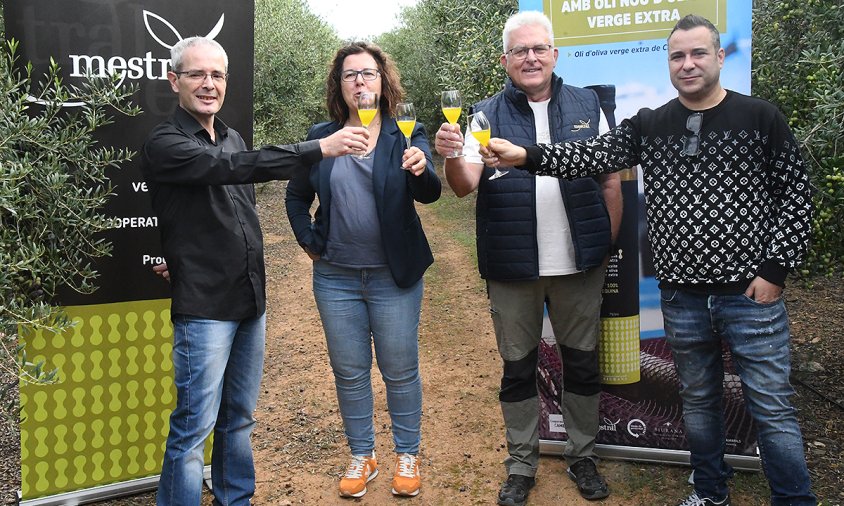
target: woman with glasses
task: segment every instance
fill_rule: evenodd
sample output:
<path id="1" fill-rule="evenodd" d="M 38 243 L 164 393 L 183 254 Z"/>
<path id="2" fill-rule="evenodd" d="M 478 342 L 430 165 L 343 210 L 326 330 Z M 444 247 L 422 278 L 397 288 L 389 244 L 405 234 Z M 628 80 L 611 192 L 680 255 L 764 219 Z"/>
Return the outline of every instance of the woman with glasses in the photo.
<path id="1" fill-rule="evenodd" d="M 423 127 L 417 123 L 408 148 L 393 116 L 403 93 L 398 72 L 390 57 L 374 44 L 356 41 L 339 49 L 331 63 L 327 81 L 327 105 L 332 121 L 312 126 L 307 139 L 321 139 L 346 126 L 361 126 L 357 103 L 362 92 L 377 93 L 379 111 L 368 125 L 369 139 L 366 157 L 352 155 L 323 160 L 313 165 L 309 172 L 289 182 L 286 198 L 287 214 L 298 242 L 313 261 L 313 291 L 323 326 L 343 423 L 352 458 L 338 488 L 342 497 L 361 497 L 367 492 L 367 483 L 377 475 L 371 372 L 373 343 L 382 378 L 385 383 L 395 451 L 397 457 L 391 492 L 397 495 L 415 496 L 421 489 L 417 458 L 421 434 L 422 391 L 418 365 L 418 328 L 423 288 L 422 274 L 434 260 L 413 202 L 430 203 L 438 200 L 441 190 Z M 317 196 L 320 204 L 312 218 L 309 208 Z"/>

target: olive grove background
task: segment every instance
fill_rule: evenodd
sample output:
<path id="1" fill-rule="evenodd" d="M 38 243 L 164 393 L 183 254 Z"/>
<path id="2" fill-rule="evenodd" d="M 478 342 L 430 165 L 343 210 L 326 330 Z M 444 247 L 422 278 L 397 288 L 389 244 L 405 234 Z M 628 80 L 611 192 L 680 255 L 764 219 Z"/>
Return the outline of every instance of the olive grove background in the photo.
<path id="1" fill-rule="evenodd" d="M 133 154 L 105 149 L 92 141 L 93 130 L 108 122 L 108 114 L 135 114 L 127 100 L 132 90 L 111 91 L 101 83 L 84 90 L 66 90 L 57 75 L 30 76 L 22 62 L 14 65 L 13 44 L 4 44 L 0 62 L 0 256 L 0 367 L 16 372 L 11 383 L 0 384 L 0 397 L 17 387 L 17 378 L 25 373 L 27 379 L 49 379 L 49 365 L 31 364 L 22 353 L 18 331 L 20 324 L 35 324 L 60 329 L 67 324 L 59 309 L 48 304 L 55 287 L 67 282 L 81 290 L 92 289 L 88 257 L 109 254 L 109 245 L 96 235 L 108 224 L 99 211 L 111 194 L 108 175 Z M 839 0 L 757 0 L 754 9 L 753 94 L 776 103 L 787 117 L 804 150 L 817 191 L 814 241 L 811 255 L 800 275 L 840 276 L 844 251 L 844 236 L 840 225 L 844 220 L 844 71 L 844 11 Z M 420 0 L 416 6 L 402 10 L 400 27 L 375 40 L 396 59 L 409 100 L 415 102 L 420 120 L 432 136 L 442 121 L 438 96 L 443 89 L 460 89 L 465 107 L 500 90 L 505 75 L 498 61 L 501 50 L 501 30 L 507 17 L 518 9 L 517 0 Z M 310 14 L 303 0 L 256 0 L 255 144 L 291 142 L 303 139 L 310 124 L 326 119 L 324 87 L 328 64 L 342 41 L 324 21 Z M 24 101 L 27 94 L 56 99 L 71 94 L 88 96 L 91 105 L 73 117 L 50 108 L 35 114 Z"/>

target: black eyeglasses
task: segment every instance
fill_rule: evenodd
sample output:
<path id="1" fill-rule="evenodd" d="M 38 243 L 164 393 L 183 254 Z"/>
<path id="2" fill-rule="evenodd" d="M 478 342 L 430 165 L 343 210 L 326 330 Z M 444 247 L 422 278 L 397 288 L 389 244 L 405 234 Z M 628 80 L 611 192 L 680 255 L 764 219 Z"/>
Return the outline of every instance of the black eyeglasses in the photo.
<path id="1" fill-rule="evenodd" d="M 516 60 L 521 60 L 526 58 L 531 50 L 532 50 L 537 58 L 543 58 L 548 54 L 553 46 L 550 44 L 541 44 L 529 47 L 525 46 L 516 46 L 507 51 L 507 54 L 511 54 Z"/>
<path id="2" fill-rule="evenodd" d="M 189 70 L 185 71 L 174 71 L 175 74 L 180 77 L 183 75 L 189 80 L 196 82 L 200 82 L 205 81 L 206 78 L 210 76 L 215 83 L 221 83 L 227 80 L 229 74 L 227 73 L 216 71 L 210 72 L 206 72 L 199 70 Z"/>
<path id="3" fill-rule="evenodd" d="M 351 82 L 356 80 L 358 75 L 362 77 L 364 81 L 373 81 L 377 78 L 380 73 L 377 69 L 363 69 L 361 70 L 347 70 L 342 72 L 341 77 L 342 81 L 347 82 Z"/>
<path id="4" fill-rule="evenodd" d="M 702 124 L 703 113 L 697 112 L 688 116 L 686 123 L 686 129 L 692 132 L 693 135 L 683 138 L 683 153 L 687 156 L 697 156 L 700 152 L 700 136 L 699 136 Z"/>

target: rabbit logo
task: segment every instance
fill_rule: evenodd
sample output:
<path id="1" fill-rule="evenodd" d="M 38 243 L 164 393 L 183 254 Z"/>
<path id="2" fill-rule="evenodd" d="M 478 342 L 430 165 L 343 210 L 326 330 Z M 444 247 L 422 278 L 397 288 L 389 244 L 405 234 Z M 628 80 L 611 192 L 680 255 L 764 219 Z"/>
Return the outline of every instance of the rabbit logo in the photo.
<path id="1" fill-rule="evenodd" d="M 143 18 L 146 29 L 150 36 L 157 42 L 166 49 L 170 49 L 178 42 L 184 38 L 172 24 L 162 17 L 150 11 L 143 10 Z M 214 27 L 206 36 L 206 38 L 215 39 L 222 29 L 224 22 L 225 14 L 222 14 L 220 18 Z M 157 21 L 162 25 L 164 29 L 159 28 L 160 36 L 156 33 L 156 31 L 151 24 L 151 20 Z"/>

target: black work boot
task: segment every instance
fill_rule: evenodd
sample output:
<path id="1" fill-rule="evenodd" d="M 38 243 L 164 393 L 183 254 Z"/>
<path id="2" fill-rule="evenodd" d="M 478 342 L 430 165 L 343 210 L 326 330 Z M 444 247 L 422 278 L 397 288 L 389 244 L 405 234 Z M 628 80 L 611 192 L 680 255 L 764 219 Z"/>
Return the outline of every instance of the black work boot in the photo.
<path id="1" fill-rule="evenodd" d="M 595 463 L 589 458 L 583 458 L 571 466 L 567 471 L 570 478 L 575 482 L 582 497 L 588 500 L 596 500 L 605 498 L 610 494 L 606 483 L 597 470 Z"/>
<path id="2" fill-rule="evenodd" d="M 526 502 L 530 489 L 535 485 L 535 481 L 534 477 L 515 474 L 510 474 L 505 482 L 501 486 L 498 496 L 498 504 L 504 506 L 523 506 Z"/>

